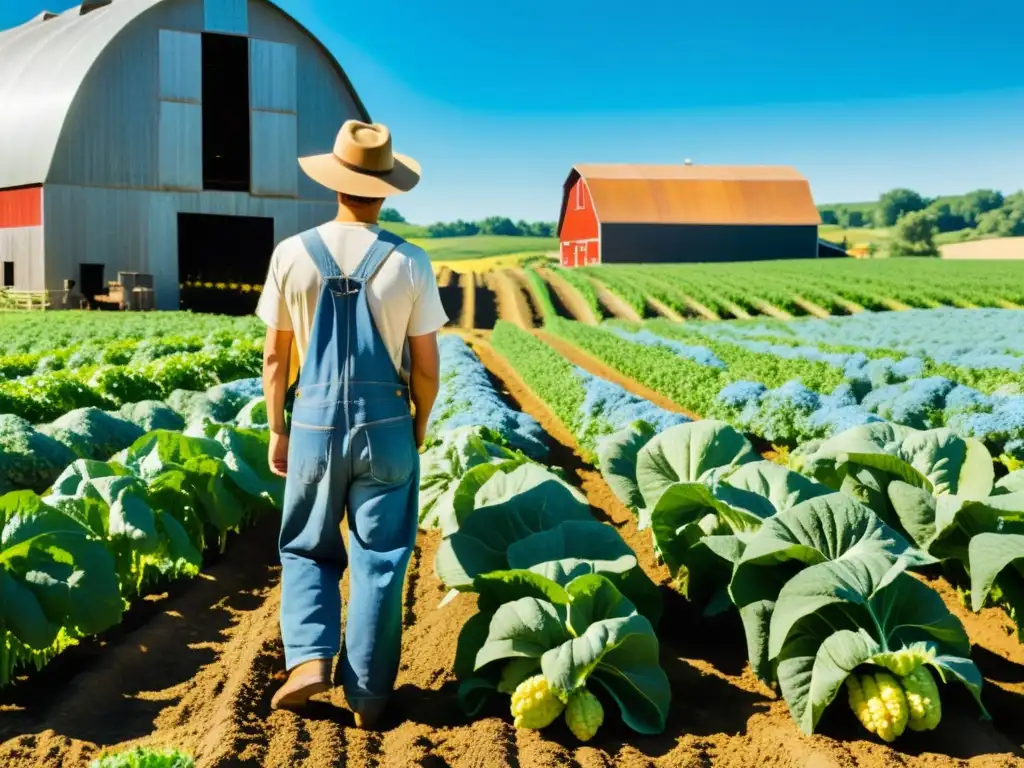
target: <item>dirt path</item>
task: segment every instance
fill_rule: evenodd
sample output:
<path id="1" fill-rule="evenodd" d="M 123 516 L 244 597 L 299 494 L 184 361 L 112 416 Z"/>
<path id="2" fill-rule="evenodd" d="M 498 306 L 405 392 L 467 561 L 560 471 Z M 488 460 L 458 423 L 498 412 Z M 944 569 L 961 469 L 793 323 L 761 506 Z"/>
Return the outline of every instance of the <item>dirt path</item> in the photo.
<path id="1" fill-rule="evenodd" d="M 595 325 L 599 322 L 591 307 L 576 288 L 551 270 L 544 268 L 538 268 L 538 273 L 545 281 L 555 295 L 577 321 L 591 325 Z"/>
<path id="2" fill-rule="evenodd" d="M 595 289 L 598 299 L 605 308 L 615 317 L 631 321 L 641 321 L 643 318 L 638 314 L 634 308 L 599 281 L 593 278 L 591 281 Z"/>
<path id="3" fill-rule="evenodd" d="M 782 320 L 788 320 L 792 319 L 792 315 L 788 312 L 775 306 L 768 302 L 753 296 L 750 301 L 761 314 L 774 318 Z"/>
<path id="4" fill-rule="evenodd" d="M 798 294 L 792 296 L 794 302 L 810 315 L 820 318 L 826 318 L 831 316 L 830 312 L 823 307 Z"/>
<path id="5" fill-rule="evenodd" d="M 700 419 L 698 415 L 686 410 L 669 398 L 625 376 L 590 354 L 551 334 L 539 330 L 534 332 L 541 339 L 572 363 L 599 377 L 612 382 L 668 411 L 684 414 L 692 419 Z"/>
<path id="6" fill-rule="evenodd" d="M 459 284 L 462 289 L 462 311 L 459 323 L 460 327 L 467 329 L 475 328 L 476 280 L 476 275 L 470 271 L 459 275 Z"/>
<path id="7" fill-rule="evenodd" d="M 533 328 L 536 324 L 533 316 L 533 312 L 520 286 L 508 270 L 495 270 L 486 275 L 485 283 L 494 293 L 496 300 L 498 318 L 512 322 L 522 328 L 527 329 Z"/>
<path id="8" fill-rule="evenodd" d="M 659 315 L 673 322 L 684 322 L 685 318 L 666 304 L 657 299 L 652 296 L 647 296 L 647 304 Z"/>
<path id="9" fill-rule="evenodd" d="M 690 296 L 684 294 L 683 299 L 688 306 L 699 316 L 705 319 L 715 321 L 721 320 L 720 315 L 716 312 Z"/>

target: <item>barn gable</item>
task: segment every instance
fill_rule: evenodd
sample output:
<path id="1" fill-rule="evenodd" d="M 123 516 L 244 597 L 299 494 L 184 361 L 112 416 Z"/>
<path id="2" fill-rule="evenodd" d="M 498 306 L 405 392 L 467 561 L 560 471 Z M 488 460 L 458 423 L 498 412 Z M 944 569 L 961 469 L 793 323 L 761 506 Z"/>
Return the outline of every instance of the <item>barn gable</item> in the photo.
<path id="1" fill-rule="evenodd" d="M 17 107 L 0 109 L 0 135 L 5 138 L 0 147 L 0 189 L 48 182 L 64 127 L 87 78 L 120 35 L 150 10 L 162 5 L 181 5 L 180 0 L 112 0 L 108 3 L 78 6 L 58 14 L 42 13 L 20 26 L 0 32 L 0 104 Z M 248 0 L 198 0 L 201 29 L 246 34 L 238 24 L 249 26 Z M 340 65 L 321 43 L 285 11 L 270 0 L 258 0 L 257 5 L 268 5 L 294 23 L 327 57 L 348 90 L 362 119 L 368 119 L 368 113 Z M 119 61 L 116 66 L 131 66 L 129 61 Z"/>

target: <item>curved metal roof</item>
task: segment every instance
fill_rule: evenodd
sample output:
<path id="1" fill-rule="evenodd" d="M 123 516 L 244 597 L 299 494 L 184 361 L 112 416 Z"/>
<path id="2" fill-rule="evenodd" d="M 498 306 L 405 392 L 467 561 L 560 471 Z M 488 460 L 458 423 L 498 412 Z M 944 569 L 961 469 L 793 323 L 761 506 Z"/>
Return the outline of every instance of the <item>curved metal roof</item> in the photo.
<path id="1" fill-rule="evenodd" d="M 79 5 L 57 15 L 41 14 L 22 25 L 0 32 L 0 104 L 5 105 L 0 111 L 0 188 L 45 183 L 66 116 L 89 71 L 103 52 L 126 27 L 148 10 L 166 0 L 116 0 L 81 15 Z M 266 0 L 307 34 L 326 54 L 335 67 L 365 120 L 369 119 L 365 108 L 336 59 L 309 31 L 275 3 Z"/>

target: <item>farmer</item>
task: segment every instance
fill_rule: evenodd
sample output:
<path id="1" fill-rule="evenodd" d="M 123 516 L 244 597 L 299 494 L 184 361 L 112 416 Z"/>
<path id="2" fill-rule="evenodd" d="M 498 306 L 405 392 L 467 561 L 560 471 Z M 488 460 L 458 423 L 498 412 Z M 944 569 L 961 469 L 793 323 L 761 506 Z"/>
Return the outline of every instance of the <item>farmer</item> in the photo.
<path id="1" fill-rule="evenodd" d="M 273 473 L 287 478 L 279 544 L 282 567 L 281 628 L 289 677 L 272 698 L 272 708 L 300 709 L 310 697 L 331 688 L 331 663 L 340 650 L 341 611 L 340 580 L 348 565 L 350 584 L 344 651 L 337 666 L 340 680 L 358 728 L 373 727 L 394 688 L 401 647 L 403 582 L 418 526 L 419 449 L 439 386 L 437 332 L 447 321 L 427 253 L 376 226 L 384 197 L 409 191 L 419 182 L 420 166 L 412 159 L 393 152 L 388 127 L 349 120 L 342 126 L 331 154 L 299 158 L 300 167 L 314 181 L 338 193 L 337 219 L 283 241 L 274 251 L 256 314 L 267 324 L 263 376 L 270 430 L 269 464 Z M 297 363 L 300 369 L 289 431 L 285 426 L 283 403 Z M 349 531 L 347 553 L 340 526 L 347 510 Z"/>

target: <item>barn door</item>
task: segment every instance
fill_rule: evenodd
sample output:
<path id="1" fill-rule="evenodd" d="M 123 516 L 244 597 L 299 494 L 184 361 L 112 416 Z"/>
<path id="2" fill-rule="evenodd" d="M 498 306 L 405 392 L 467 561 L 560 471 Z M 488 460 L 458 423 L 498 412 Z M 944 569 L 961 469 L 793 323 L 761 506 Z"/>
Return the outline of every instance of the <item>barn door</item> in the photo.
<path id="1" fill-rule="evenodd" d="M 577 243 L 575 247 L 575 266 L 587 266 L 587 257 L 588 243 L 584 242 L 585 243 Z"/>

